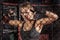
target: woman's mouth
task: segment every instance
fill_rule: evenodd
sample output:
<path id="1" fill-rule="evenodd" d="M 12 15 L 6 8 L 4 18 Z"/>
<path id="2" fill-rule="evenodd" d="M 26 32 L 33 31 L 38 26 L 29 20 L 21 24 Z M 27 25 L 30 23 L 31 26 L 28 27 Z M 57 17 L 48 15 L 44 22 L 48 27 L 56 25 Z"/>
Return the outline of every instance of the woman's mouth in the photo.
<path id="1" fill-rule="evenodd" d="M 28 15 L 24 17 L 28 18 L 26 19 L 32 19 L 34 18 Z"/>
<path id="2" fill-rule="evenodd" d="M 29 16 L 26 15 L 25 17 L 28 19 L 30 19 Z"/>

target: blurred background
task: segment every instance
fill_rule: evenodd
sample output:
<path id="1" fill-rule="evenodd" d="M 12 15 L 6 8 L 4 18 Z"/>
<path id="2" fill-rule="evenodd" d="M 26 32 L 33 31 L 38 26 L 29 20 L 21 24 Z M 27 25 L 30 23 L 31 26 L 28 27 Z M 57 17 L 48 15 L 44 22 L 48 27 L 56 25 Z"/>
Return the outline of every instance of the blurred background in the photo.
<path id="1" fill-rule="evenodd" d="M 0 40 L 17 40 L 18 39 L 17 36 L 17 27 L 15 26 L 13 27 L 10 25 L 6 23 L 10 20 L 13 20 L 18 19 L 16 20 L 21 20 L 21 18 L 19 10 L 19 4 L 23 3 L 24 2 L 29 1 L 32 5 L 33 6 L 35 7 L 37 11 L 39 11 L 44 10 L 42 9 L 48 10 L 55 13 L 59 16 L 59 19 L 57 20 L 53 23 L 49 25 L 46 25 L 43 29 L 41 33 L 40 40 L 56 40 L 60 40 L 60 0 L 0 0 L 0 28 L 1 26 L 0 31 Z M 40 13 L 38 13 L 39 15 L 36 17 L 38 18 L 42 16 L 41 14 L 40 16 Z M 13 11 L 11 14 L 9 10 Z M 10 14 L 10 18 L 9 16 Z M 6 19 L 5 17 L 6 15 Z M 47 26 L 47 27 L 46 28 L 46 26 Z M 8 31 L 7 32 L 7 30 L 8 30 Z M 7 37 L 6 38 L 6 36 L 7 36 Z M 44 38 L 45 39 L 43 39 L 43 38 Z"/>

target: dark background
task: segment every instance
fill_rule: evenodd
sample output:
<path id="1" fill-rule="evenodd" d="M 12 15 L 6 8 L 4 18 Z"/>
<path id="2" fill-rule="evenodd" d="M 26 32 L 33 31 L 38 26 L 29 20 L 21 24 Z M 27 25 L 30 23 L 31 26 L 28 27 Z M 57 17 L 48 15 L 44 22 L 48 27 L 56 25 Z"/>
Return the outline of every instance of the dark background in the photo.
<path id="1" fill-rule="evenodd" d="M 60 18 L 60 0 L 0 0 L 0 6 L 2 3 L 2 6 L 4 2 L 9 3 L 17 4 L 22 3 L 28 1 L 32 3 L 33 4 L 39 5 L 38 6 L 34 6 L 38 9 L 36 10 L 41 10 L 43 8 L 47 10 L 51 11 L 57 14 L 58 14 L 59 18 Z M 43 34 L 44 33 L 45 35 L 45 33 L 49 34 L 49 39 L 52 40 L 60 40 L 60 19 L 58 19 L 58 20 L 53 23 L 49 25 L 46 25 L 49 27 L 44 27 L 42 33 Z M 18 11 L 17 11 L 18 13 L 20 12 Z M 2 7 L 1 5 L 0 8 Z M 18 7 L 18 5 L 16 6 Z M 43 6 L 42 7 L 42 5 L 43 5 Z M 50 6 L 49 7 L 49 5 L 50 5 Z M 19 8 L 17 8 L 17 9 L 18 9 Z"/>

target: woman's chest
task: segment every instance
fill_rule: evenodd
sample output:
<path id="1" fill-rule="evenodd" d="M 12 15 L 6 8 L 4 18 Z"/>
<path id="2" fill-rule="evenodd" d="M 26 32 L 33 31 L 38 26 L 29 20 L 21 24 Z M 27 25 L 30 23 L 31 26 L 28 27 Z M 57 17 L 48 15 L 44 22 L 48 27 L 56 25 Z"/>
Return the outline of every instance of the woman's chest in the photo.
<path id="1" fill-rule="evenodd" d="M 23 25 L 23 30 L 26 31 L 30 31 L 31 30 L 34 23 L 34 21 L 30 22 L 25 22 Z"/>

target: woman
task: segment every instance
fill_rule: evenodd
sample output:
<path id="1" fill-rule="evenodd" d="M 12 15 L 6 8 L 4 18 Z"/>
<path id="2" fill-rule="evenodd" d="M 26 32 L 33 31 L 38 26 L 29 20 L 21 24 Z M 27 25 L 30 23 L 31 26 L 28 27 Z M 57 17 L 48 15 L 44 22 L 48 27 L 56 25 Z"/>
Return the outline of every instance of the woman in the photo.
<path id="1" fill-rule="evenodd" d="M 21 37 L 22 37 L 22 40 L 39 40 L 39 36 L 41 32 L 44 25 L 46 25 L 52 23 L 54 21 L 58 19 L 58 16 L 55 13 L 49 11 L 46 11 L 45 15 L 48 16 L 46 18 L 42 18 L 38 20 L 35 20 L 34 16 L 35 18 L 36 12 L 34 10 L 33 6 L 29 2 L 27 2 L 20 5 L 20 8 L 19 8 L 21 13 L 21 15 L 23 17 L 24 21 L 19 21 L 20 23 L 18 24 L 17 23 L 12 25 L 16 25 L 16 24 L 20 26 Z M 12 20 L 13 21 L 16 22 L 16 21 Z M 11 21 L 9 22 L 10 24 L 12 23 L 10 23 Z M 22 24 L 22 25 L 19 25 L 19 24 Z M 18 20 L 17 20 L 18 21 Z M 22 23 L 21 22 L 22 22 Z"/>

